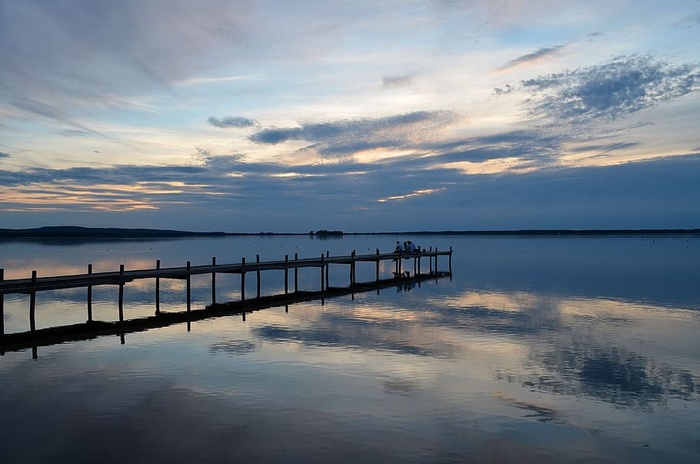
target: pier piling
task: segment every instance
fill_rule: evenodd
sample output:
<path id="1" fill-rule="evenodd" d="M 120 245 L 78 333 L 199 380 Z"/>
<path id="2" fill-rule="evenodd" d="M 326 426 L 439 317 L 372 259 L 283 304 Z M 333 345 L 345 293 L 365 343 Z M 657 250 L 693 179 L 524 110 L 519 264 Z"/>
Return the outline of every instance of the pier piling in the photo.
<path id="1" fill-rule="evenodd" d="M 245 302 L 245 257 L 243 257 L 241 263 L 241 272 L 240 270 L 241 276 L 241 300 Z"/>
<path id="2" fill-rule="evenodd" d="M 380 257 L 380 252 L 378 248 L 376 250 L 376 274 L 375 281 L 378 282 L 380 281 L 380 260 L 379 255 Z"/>
<path id="3" fill-rule="evenodd" d="M 256 274 L 256 282 L 257 286 L 256 291 L 257 298 L 260 298 L 261 294 L 261 271 L 257 269 Z M 258 253 L 256 256 L 256 264 L 260 262 L 260 257 Z"/>
<path id="4" fill-rule="evenodd" d="M 124 282 L 120 280 L 119 287 L 118 305 L 119 319 L 120 323 L 124 321 L 123 305 L 124 295 Z M 122 277 L 124 274 L 124 264 L 121 264 L 119 273 Z"/>
<path id="5" fill-rule="evenodd" d="M 212 270 L 211 277 L 211 298 L 212 304 L 216 304 L 216 272 Z M 216 257 L 212 257 L 212 266 L 215 270 L 216 266 Z"/>
<path id="6" fill-rule="evenodd" d="M 88 285 L 87 288 L 87 319 L 88 323 L 93 321 L 92 300 L 92 285 Z M 88 270 L 87 268 L 88 275 L 92 274 L 92 264 L 88 264 Z"/>
<path id="7" fill-rule="evenodd" d="M 187 300 L 186 304 L 187 312 L 191 312 L 191 265 L 190 261 L 187 261 L 186 266 L 187 270 L 186 281 L 186 300 Z"/>
<path id="8" fill-rule="evenodd" d="M 4 324 L 4 294 L 0 294 L 0 336 L 1 338 L 4 333 L 5 329 Z M 1 283 L 4 279 L 4 269 L 0 269 L 0 281 Z"/>
<path id="9" fill-rule="evenodd" d="M 296 265 L 298 261 L 298 253 L 295 253 L 294 259 L 295 263 L 294 272 L 294 291 L 298 293 L 298 265 Z"/>
<path id="10" fill-rule="evenodd" d="M 325 290 L 324 283 L 325 282 L 324 277 L 324 254 L 321 254 L 320 260 L 321 266 L 320 264 L 321 276 L 321 291 L 323 291 Z"/>
<path id="11" fill-rule="evenodd" d="M 161 314 L 160 313 L 160 278 L 156 276 L 155 281 L 155 312 L 156 316 Z M 161 261 L 159 258 L 156 262 L 156 269 L 157 271 L 161 269 Z"/>

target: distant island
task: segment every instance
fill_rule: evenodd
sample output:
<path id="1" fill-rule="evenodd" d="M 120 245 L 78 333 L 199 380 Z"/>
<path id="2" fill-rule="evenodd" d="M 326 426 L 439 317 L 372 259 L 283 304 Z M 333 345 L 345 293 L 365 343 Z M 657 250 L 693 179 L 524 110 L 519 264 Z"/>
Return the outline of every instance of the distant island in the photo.
<path id="1" fill-rule="evenodd" d="M 212 232 L 200 232 L 160 229 L 130 228 L 96 228 L 76 226 L 48 226 L 39 228 L 17 229 L 0 228 L 0 239 L 101 239 L 146 239 L 202 237 L 245 236 L 271 236 L 308 235 L 312 237 L 342 237 L 346 235 L 452 235 L 497 236 L 501 235 L 540 236 L 608 235 L 654 235 L 673 234 L 700 235 L 700 229 L 593 229 L 587 230 L 549 229 L 497 230 L 466 230 L 420 231 L 366 232 L 345 232 L 338 230 L 327 230 L 323 229 L 306 233 L 260 232 L 256 233 Z"/>
<path id="2" fill-rule="evenodd" d="M 309 235 L 312 236 L 326 237 L 331 236 L 338 236 L 342 237 L 345 233 L 343 231 L 335 230 L 332 231 L 328 230 L 323 229 L 319 230 L 315 231 L 317 232 L 311 231 L 310 230 Z"/>

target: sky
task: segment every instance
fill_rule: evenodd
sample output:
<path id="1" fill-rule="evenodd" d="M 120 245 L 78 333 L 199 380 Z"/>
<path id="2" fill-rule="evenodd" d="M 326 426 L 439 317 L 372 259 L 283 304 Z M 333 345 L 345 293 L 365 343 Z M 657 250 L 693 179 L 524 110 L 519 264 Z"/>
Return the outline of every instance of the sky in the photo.
<path id="1" fill-rule="evenodd" d="M 436 0 L 197 0 L 0 0 L 0 229 L 72 224 L 89 227 L 134 227 L 233 232 L 305 232 L 322 229 L 364 232 L 373 231 L 700 228 L 700 1 Z"/>

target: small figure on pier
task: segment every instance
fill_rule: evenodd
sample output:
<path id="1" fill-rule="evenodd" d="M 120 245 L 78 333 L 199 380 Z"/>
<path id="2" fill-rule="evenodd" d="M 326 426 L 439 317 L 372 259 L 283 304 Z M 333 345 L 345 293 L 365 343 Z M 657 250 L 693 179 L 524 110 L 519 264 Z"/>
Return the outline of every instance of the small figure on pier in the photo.
<path id="1" fill-rule="evenodd" d="M 403 250 L 399 241 L 396 242 L 396 247 L 394 251 L 397 253 L 399 253 Z"/>

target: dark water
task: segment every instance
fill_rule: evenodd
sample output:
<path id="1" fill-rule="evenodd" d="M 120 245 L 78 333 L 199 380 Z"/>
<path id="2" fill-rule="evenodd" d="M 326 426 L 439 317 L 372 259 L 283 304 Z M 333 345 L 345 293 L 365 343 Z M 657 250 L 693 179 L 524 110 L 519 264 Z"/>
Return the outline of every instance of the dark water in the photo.
<path id="1" fill-rule="evenodd" d="M 700 285 L 700 238 L 668 237 L 414 237 L 420 245 L 455 249 L 452 279 L 362 294 L 259 311 L 246 316 L 224 317 L 193 323 L 189 332 L 184 325 L 126 335 L 124 345 L 117 336 L 38 348 L 37 360 L 27 351 L 5 353 L 0 359 L 0 459 L 2 463 L 87 462 L 696 462 L 700 456 Z M 391 249 L 394 237 L 353 237 L 323 241 L 299 237 L 248 238 L 64 245 L 0 244 L 0 261 L 7 278 L 26 277 L 36 268 L 40 275 L 82 272 L 92 262 L 96 271 L 152 267 L 157 258 L 166 266 L 208 263 L 213 255 L 220 262 L 281 258 L 286 254 L 311 257 L 328 250 L 333 254 Z M 36 323 L 40 326 L 85 321 L 85 290 L 40 293 Z M 153 314 L 153 287 L 148 283 L 126 285 L 126 312 L 132 316 Z M 27 297 L 5 296 L 5 327 L 8 332 L 27 330 Z M 116 319 L 116 289 L 106 288 L 96 292 L 96 313 L 107 319 Z M 184 309 L 182 282 L 174 282 L 164 288 L 161 300 L 166 309 Z M 239 278 L 217 279 L 219 301 L 239 297 Z M 206 305 L 210 298 L 209 280 L 193 282 L 195 304 Z M 264 293 L 283 289 L 282 273 L 264 276 Z M 312 289 L 318 284 L 317 270 L 301 276 L 301 286 Z M 374 266 L 358 267 L 358 278 L 374 279 Z M 342 266 L 330 275 L 339 284 L 348 280 Z"/>

